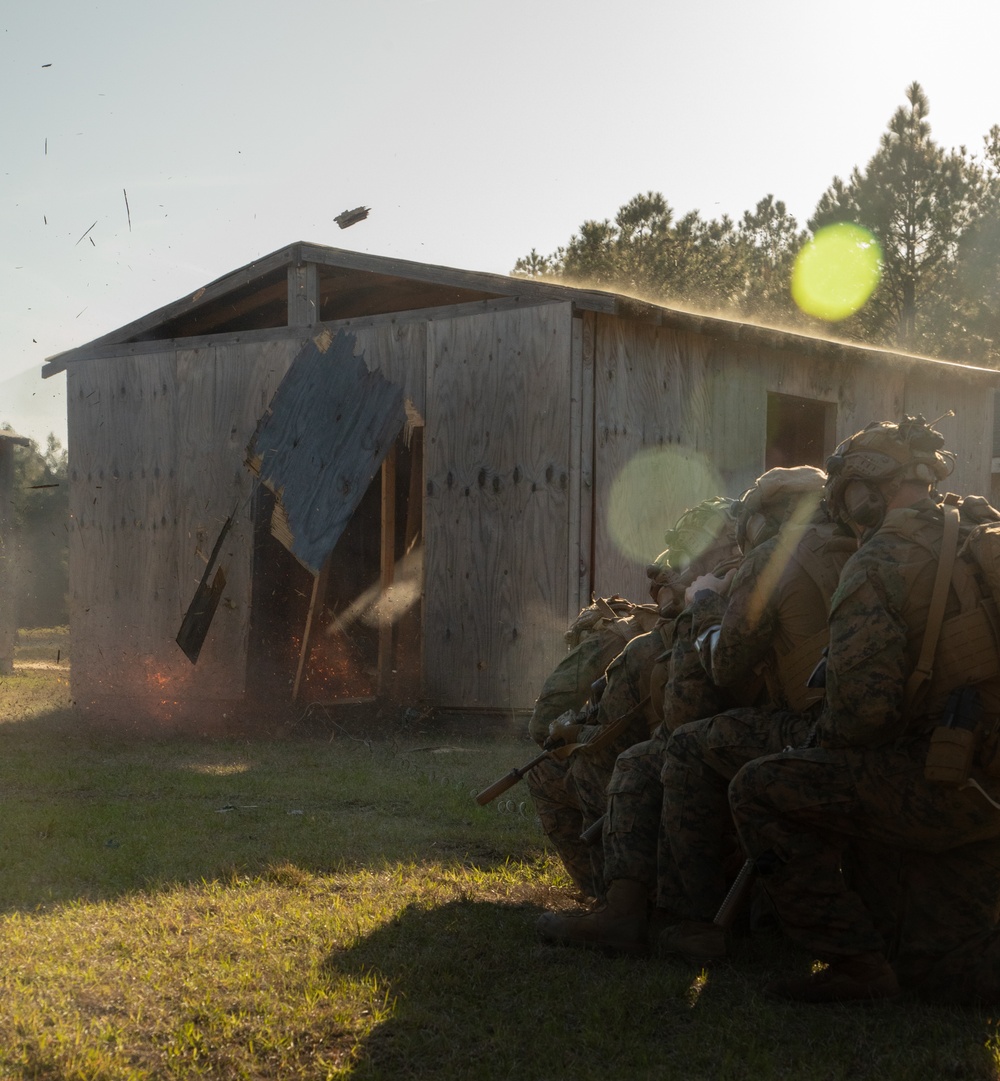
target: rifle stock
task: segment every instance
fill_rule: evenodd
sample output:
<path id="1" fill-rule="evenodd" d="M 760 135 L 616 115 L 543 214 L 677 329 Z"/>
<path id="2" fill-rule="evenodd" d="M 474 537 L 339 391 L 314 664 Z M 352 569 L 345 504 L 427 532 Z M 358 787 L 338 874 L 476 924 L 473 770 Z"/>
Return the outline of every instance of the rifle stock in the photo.
<path id="1" fill-rule="evenodd" d="M 581 748 L 597 749 L 616 736 L 644 709 L 649 700 L 648 695 L 621 717 L 602 727 L 601 731 L 588 743 L 578 743 L 566 744 L 542 752 L 525 765 L 514 769 L 475 796 L 475 801 L 479 806 L 484 806 L 520 781 L 527 772 L 549 757 L 560 759 L 565 758 Z"/>
<path id="2" fill-rule="evenodd" d="M 513 769 L 507 774 L 476 795 L 475 800 L 480 806 L 484 806 L 516 784 L 529 771 L 550 755 L 550 751 L 544 751 L 522 767 Z"/>

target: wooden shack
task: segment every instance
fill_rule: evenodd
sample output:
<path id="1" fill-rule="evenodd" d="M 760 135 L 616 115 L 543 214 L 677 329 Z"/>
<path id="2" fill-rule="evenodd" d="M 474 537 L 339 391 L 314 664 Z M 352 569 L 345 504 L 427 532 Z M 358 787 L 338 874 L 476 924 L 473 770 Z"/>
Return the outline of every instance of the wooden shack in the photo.
<path id="1" fill-rule="evenodd" d="M 108 335 L 48 360 L 43 375 L 66 371 L 71 502 L 70 544 L 72 687 L 77 702 L 117 718 L 204 718 L 256 703 L 382 699 L 411 706 L 509 713 L 530 708 L 543 679 L 562 653 L 564 626 L 595 593 L 646 598 L 645 564 L 661 549 L 663 532 L 685 508 L 712 494 L 740 494 L 767 466 L 823 461 L 839 440 L 871 421 L 917 412 L 936 419 L 958 457 L 952 489 L 990 493 L 996 372 L 830 341 L 644 303 L 619 295 L 296 243 L 255 261 Z M 289 521 L 284 503 L 327 515 L 305 553 L 294 550 L 306 527 Z M 265 483 L 253 446 L 264 437 L 285 468 Z M 194 611 L 195 648 L 178 632 Z"/>

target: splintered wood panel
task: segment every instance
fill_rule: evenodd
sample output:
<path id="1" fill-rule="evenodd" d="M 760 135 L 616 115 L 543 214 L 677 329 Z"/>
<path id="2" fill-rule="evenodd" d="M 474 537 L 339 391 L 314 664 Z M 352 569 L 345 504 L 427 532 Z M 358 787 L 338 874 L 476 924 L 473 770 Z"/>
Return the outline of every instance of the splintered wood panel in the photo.
<path id="1" fill-rule="evenodd" d="M 263 482 L 280 498 L 286 521 L 277 537 L 313 575 L 318 575 L 406 420 L 402 390 L 377 370 L 368 370 L 363 357 L 355 355 L 356 337 L 341 332 L 331 339 L 324 334 L 300 349 L 253 436 L 247 460 Z"/>
<path id="2" fill-rule="evenodd" d="M 253 547 L 251 501 L 255 479 L 245 464 L 246 446 L 264 409 L 285 374 L 300 343 L 289 341 L 240 346 L 217 346 L 184 351 L 177 354 L 178 420 L 178 595 L 168 625 L 175 637 L 204 573 L 207 562 L 227 518 L 233 519 L 215 565 L 225 572 L 226 587 L 195 666 L 175 644 L 171 655 L 180 673 L 191 683 L 193 693 L 226 697 L 242 693 L 245 683 L 251 602 Z"/>
<path id="3" fill-rule="evenodd" d="M 70 468 L 70 571 L 74 693 L 77 698 L 155 699 L 165 720 L 181 698 L 238 697 L 244 686 L 246 621 L 249 608 L 250 536 L 247 505 L 252 479 L 243 466 L 245 447 L 260 414 L 299 345 L 267 344 L 82 362 L 68 371 Z M 197 666 L 193 666 L 176 644 L 176 636 L 223 521 L 236 510 L 236 518 L 219 562 L 227 570 L 227 587 Z"/>
<path id="4" fill-rule="evenodd" d="M 425 476 L 426 553 L 424 651 L 425 694 L 437 704 L 456 707 L 530 708 L 546 676 L 564 653 L 563 634 L 568 603 L 569 487 L 579 476 L 569 460 L 571 433 L 571 305 L 556 305 L 435 322 L 428 327 L 428 373 Z"/>
<path id="5" fill-rule="evenodd" d="M 645 567 L 664 547 L 663 535 L 683 511 L 703 499 L 720 494 L 720 482 L 713 460 L 711 415 L 719 392 L 714 374 L 707 361 L 705 339 L 685 332 L 597 315 L 595 358 L 594 483 L 594 592 L 602 596 L 618 592 L 639 602 L 649 599 Z"/>

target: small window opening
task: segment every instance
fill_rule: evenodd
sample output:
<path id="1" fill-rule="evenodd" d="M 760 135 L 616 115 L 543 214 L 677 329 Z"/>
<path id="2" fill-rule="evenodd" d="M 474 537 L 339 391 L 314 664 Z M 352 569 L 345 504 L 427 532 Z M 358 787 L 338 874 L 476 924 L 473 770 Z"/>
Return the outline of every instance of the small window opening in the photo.
<path id="1" fill-rule="evenodd" d="M 836 405 L 832 403 L 769 392 L 767 399 L 767 425 L 765 459 L 765 469 L 811 465 L 823 468 L 827 458 L 834 448 Z"/>

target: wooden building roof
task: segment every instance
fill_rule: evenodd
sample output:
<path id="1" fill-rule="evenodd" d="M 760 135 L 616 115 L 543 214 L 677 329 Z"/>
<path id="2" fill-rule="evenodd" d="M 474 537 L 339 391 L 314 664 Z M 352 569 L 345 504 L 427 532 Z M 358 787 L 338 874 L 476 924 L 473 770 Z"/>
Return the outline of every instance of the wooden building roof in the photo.
<path id="1" fill-rule="evenodd" d="M 358 320 L 384 315 L 412 313 L 428 317 L 437 309 L 514 299 L 530 302 L 571 301 L 578 310 L 599 312 L 725 340 L 744 342 L 819 356 L 884 357 L 977 370 L 973 366 L 825 338 L 639 300 L 628 295 L 525 278 L 464 270 L 372 255 L 298 241 L 231 272 L 181 298 L 88 343 L 49 357 L 42 369 L 43 378 L 57 374 L 75 361 L 145 352 L 152 341 L 163 345 L 178 339 L 190 346 L 192 339 L 267 340 L 284 336 L 290 326 Z M 312 309 L 303 317 L 294 315 L 296 286 Z M 300 273 L 307 267 L 316 269 L 311 281 Z"/>

